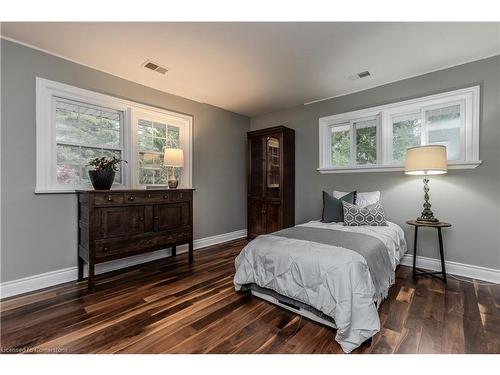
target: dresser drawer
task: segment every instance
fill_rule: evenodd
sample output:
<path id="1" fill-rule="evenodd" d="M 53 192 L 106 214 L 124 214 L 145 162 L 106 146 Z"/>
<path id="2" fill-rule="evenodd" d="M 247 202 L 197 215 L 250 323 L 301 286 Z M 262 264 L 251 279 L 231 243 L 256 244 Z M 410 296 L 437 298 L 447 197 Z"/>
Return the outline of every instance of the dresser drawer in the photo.
<path id="1" fill-rule="evenodd" d="M 172 196 L 171 192 L 167 191 L 150 191 L 149 193 L 148 191 L 148 196 L 151 202 L 154 203 L 167 203 L 171 201 L 172 200 Z"/>
<path id="2" fill-rule="evenodd" d="M 140 252 L 144 250 L 149 250 L 165 248 L 175 245 L 182 242 L 188 242 L 191 238 L 191 229 L 187 230 L 144 236 L 134 239 L 128 238 L 108 240 L 100 240 L 95 242 L 95 250 L 96 258 L 116 257 L 119 256 L 126 255 L 127 253 Z"/>
<path id="3" fill-rule="evenodd" d="M 192 193 L 191 191 L 177 191 L 173 190 L 168 192 L 169 194 L 169 199 L 171 202 L 175 202 L 188 201 L 191 199 Z"/>
<path id="4" fill-rule="evenodd" d="M 160 203 L 177 202 L 189 200 L 191 196 L 192 192 L 179 191 L 171 190 L 173 191 L 164 190 L 162 191 L 152 191 L 134 192 L 130 192 L 124 193 L 124 203 L 127 204 L 134 203 L 141 204 Z"/>
<path id="5" fill-rule="evenodd" d="M 94 194 L 94 202 L 95 206 L 108 206 L 119 205 L 124 203 L 124 193 L 110 192 L 108 193 L 98 193 Z"/>

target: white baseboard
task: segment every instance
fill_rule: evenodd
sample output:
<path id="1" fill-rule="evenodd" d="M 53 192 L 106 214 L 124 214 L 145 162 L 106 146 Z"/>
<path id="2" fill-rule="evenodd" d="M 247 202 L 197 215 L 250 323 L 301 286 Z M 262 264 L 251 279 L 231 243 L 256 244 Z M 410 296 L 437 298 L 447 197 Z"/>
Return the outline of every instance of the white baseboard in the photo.
<path id="1" fill-rule="evenodd" d="M 77 280 L 77 266 L 67 268 L 48 272 L 19 279 L 5 282 L 0 284 L 0 298 L 4 298 L 48 287 L 68 282 Z M 129 257 L 99 264 L 96 265 L 95 273 L 99 274 L 163 258 L 170 255 L 171 249 L 165 249 L 143 254 Z M 198 249 L 237 239 L 246 237 L 247 233 L 246 229 L 236 231 L 207 237 L 193 241 L 193 249 Z M 177 254 L 187 252 L 187 245 L 177 246 Z M 85 268 L 85 274 L 87 273 Z"/>
<path id="2" fill-rule="evenodd" d="M 500 270 L 473 265 L 466 264 L 450 261 L 445 261 L 446 272 L 450 274 L 496 283 L 500 283 Z M 417 256 L 417 267 L 433 271 L 441 271 L 441 264 L 439 259 L 429 258 L 430 257 Z M 402 265 L 411 266 L 413 265 L 413 254 L 406 254 L 403 258 L 401 262 Z"/>

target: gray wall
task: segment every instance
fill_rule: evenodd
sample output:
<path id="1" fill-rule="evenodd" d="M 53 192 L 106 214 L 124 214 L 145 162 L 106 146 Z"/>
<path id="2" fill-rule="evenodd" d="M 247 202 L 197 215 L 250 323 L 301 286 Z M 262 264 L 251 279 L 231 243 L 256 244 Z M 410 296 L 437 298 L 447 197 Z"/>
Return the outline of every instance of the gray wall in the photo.
<path id="1" fill-rule="evenodd" d="M 478 84 L 481 85 L 480 152 L 483 164 L 474 170 L 452 170 L 446 175 L 432 178 L 430 184 L 433 209 L 438 218 L 451 222 L 453 227 L 444 231 L 446 259 L 457 262 L 500 269 L 500 96 L 500 56 L 478 61 L 321 102 L 307 106 L 300 106 L 287 110 L 253 118 L 251 122 L 251 130 L 278 125 L 285 125 L 296 130 L 296 223 L 319 218 L 321 214 L 321 191 L 343 190 L 348 191 L 355 189 L 359 191 L 379 190 L 389 219 L 401 225 L 405 231 L 412 252 L 412 229 L 404 223 L 408 219 L 415 218 L 420 212 L 423 199 L 421 178 L 407 176 L 400 172 L 380 172 L 341 174 L 321 174 L 316 171 L 318 164 L 318 119 L 321 117 L 399 101 Z M 435 230 L 422 230 L 421 255 L 436 258 L 438 253 Z"/>
<path id="2" fill-rule="evenodd" d="M 2 108 L 1 161 L 1 220 L 2 224 L 1 255 L 1 281 L 7 281 L 76 265 L 76 198 L 74 194 L 34 194 L 35 182 L 35 77 L 41 77 L 158 107 L 194 115 L 193 164 L 193 185 L 196 189 L 194 197 L 194 235 L 196 239 L 246 228 L 246 204 L 245 163 L 246 133 L 249 127 L 249 118 L 162 92 L 98 71 L 1 39 L 1 104 Z"/>

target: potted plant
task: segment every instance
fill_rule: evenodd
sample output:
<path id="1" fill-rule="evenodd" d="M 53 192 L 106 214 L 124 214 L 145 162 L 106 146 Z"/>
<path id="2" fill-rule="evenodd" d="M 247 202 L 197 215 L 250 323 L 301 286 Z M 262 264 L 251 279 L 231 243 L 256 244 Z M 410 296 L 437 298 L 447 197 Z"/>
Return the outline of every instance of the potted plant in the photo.
<path id="1" fill-rule="evenodd" d="M 89 170 L 89 176 L 93 186 L 95 190 L 109 190 L 113 184 L 115 176 L 115 172 L 118 170 L 117 165 L 121 162 L 127 163 L 127 161 L 119 159 L 115 157 L 109 158 L 111 159 L 103 157 L 99 158 L 94 158 L 89 161 L 88 166 L 94 167 L 94 170 Z"/>

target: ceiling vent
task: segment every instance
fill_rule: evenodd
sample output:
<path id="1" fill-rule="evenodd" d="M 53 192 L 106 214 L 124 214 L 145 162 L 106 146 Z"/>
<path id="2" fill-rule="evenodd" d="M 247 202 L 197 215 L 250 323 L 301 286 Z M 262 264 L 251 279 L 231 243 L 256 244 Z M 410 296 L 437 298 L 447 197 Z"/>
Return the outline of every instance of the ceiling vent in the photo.
<path id="1" fill-rule="evenodd" d="M 169 70 L 168 69 L 163 67 L 156 63 L 150 61 L 146 61 L 143 66 L 148 69 L 155 71 L 162 74 L 167 74 L 165 73 Z"/>
<path id="2" fill-rule="evenodd" d="M 348 76 L 347 78 L 350 80 L 356 80 L 361 78 L 365 78 L 371 76 L 371 73 L 368 71 L 364 71 L 353 75 Z"/>

